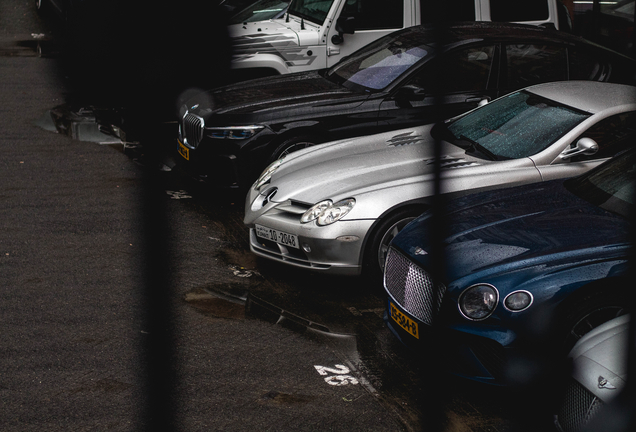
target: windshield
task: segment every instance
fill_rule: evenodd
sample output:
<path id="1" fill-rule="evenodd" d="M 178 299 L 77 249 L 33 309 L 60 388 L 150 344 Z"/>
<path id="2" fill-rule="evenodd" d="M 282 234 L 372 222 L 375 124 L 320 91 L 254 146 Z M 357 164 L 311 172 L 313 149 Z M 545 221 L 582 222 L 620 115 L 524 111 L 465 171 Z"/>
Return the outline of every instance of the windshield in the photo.
<path id="1" fill-rule="evenodd" d="M 281 17 L 289 5 L 290 0 L 259 0 L 239 12 L 228 20 L 230 24 L 238 24 L 248 22 L 262 21 Z"/>
<path id="2" fill-rule="evenodd" d="M 334 1 L 335 0 L 294 0 L 290 5 L 288 11 L 290 14 L 318 24 L 323 24 L 328 13 Z"/>
<path id="3" fill-rule="evenodd" d="M 593 170 L 583 175 L 566 181 L 565 186 L 569 191 L 591 203 L 609 211 L 628 217 L 633 211 L 636 188 L 636 151 L 631 150 L 616 156 L 612 159 Z"/>
<path id="4" fill-rule="evenodd" d="M 453 136 L 455 140 L 473 143 L 482 148 L 483 152 L 492 154 L 497 159 L 517 159 L 531 156 L 547 148 L 566 133 L 591 115 L 525 91 L 520 91 L 497 100 L 460 118 L 446 127 Z"/>
<path id="5" fill-rule="evenodd" d="M 427 57 L 431 57 L 432 48 L 423 43 L 422 33 L 409 31 L 401 32 L 381 38 L 361 49 L 337 64 L 328 71 L 326 76 L 348 88 L 372 91 L 378 91 L 384 89 L 409 70 L 413 68 Z"/>

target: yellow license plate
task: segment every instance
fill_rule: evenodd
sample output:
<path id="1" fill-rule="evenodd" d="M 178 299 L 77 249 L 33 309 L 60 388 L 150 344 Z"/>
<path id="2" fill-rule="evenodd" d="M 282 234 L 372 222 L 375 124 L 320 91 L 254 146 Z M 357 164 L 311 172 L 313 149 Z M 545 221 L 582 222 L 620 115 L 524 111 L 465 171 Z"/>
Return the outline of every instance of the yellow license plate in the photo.
<path id="1" fill-rule="evenodd" d="M 411 319 L 400 311 L 393 303 L 389 301 L 389 312 L 391 317 L 397 324 L 411 335 L 418 339 L 419 339 L 419 333 L 418 324 Z"/>
<path id="2" fill-rule="evenodd" d="M 187 147 L 182 143 L 178 140 L 178 152 L 181 156 L 187 160 L 189 160 L 189 148 Z"/>

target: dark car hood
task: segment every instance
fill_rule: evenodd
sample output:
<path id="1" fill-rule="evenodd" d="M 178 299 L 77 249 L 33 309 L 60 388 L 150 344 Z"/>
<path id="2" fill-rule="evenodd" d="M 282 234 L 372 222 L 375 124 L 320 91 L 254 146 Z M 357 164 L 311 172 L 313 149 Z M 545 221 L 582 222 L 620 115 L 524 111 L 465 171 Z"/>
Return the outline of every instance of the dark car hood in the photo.
<path id="1" fill-rule="evenodd" d="M 187 107 L 189 111 L 206 119 L 213 114 L 240 115 L 252 117 L 259 116 L 265 118 L 281 116 L 289 116 L 290 111 L 296 111 L 306 109 L 311 109 L 334 102 L 359 99 L 360 103 L 367 98 L 368 94 L 356 93 L 323 77 L 319 71 L 296 73 L 247 81 L 222 87 L 198 94 L 187 102 Z"/>
<path id="2" fill-rule="evenodd" d="M 444 245 L 448 282 L 479 272 L 495 273 L 538 264 L 601 258 L 623 253 L 629 237 L 629 225 L 626 219 L 595 206 L 569 192 L 564 186 L 563 179 L 550 182 L 482 193 L 465 197 L 450 203 L 444 218 L 447 228 Z M 408 226 L 394 239 L 394 245 L 426 268 L 429 264 L 432 246 L 428 232 L 432 221 L 430 213 L 426 213 Z"/>

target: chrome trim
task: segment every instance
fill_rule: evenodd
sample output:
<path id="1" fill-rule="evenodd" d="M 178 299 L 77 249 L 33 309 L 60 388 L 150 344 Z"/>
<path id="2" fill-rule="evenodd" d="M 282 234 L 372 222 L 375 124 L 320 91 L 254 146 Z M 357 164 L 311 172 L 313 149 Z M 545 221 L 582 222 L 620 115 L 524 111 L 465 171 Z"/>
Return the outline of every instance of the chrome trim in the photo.
<path id="1" fill-rule="evenodd" d="M 509 311 L 514 313 L 517 312 L 521 312 L 527 310 L 533 304 L 534 300 L 533 294 L 526 290 L 517 290 L 508 294 L 504 299 L 502 303 L 504 308 Z M 519 292 L 523 292 L 527 293 L 530 297 L 530 303 L 525 308 L 518 310 L 514 310 L 510 309 L 506 306 L 506 302 L 507 298 L 514 294 L 519 293 Z"/>

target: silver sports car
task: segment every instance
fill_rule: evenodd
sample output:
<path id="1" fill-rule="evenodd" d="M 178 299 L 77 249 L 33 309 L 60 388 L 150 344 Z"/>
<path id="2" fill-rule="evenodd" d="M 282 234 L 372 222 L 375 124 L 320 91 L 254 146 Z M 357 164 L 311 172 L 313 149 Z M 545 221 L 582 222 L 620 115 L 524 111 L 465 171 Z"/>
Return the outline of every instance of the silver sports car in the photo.
<path id="1" fill-rule="evenodd" d="M 435 141 L 441 148 L 441 192 L 453 196 L 479 191 L 573 176 L 584 172 L 633 144 L 636 115 L 636 87 L 596 82 L 568 81 L 535 85 L 507 95 L 446 122 L 333 142 L 292 153 L 270 165 L 249 190 L 246 200 L 244 223 L 250 228 L 251 250 L 257 255 L 291 265 L 334 274 L 358 275 L 362 272 L 379 273 L 383 266 L 388 244 L 401 228 L 431 205 L 435 187 Z"/>

